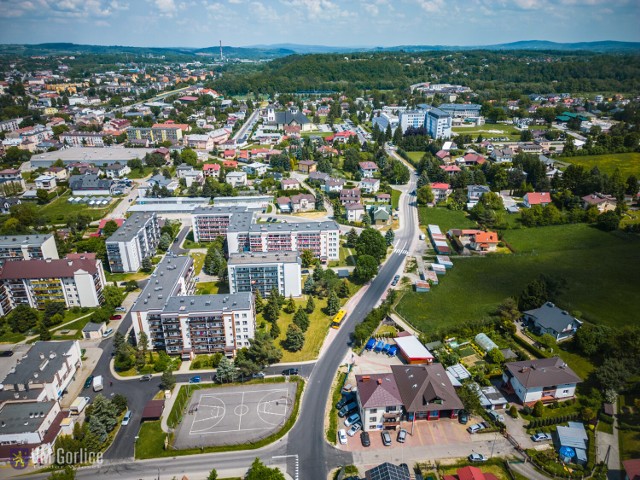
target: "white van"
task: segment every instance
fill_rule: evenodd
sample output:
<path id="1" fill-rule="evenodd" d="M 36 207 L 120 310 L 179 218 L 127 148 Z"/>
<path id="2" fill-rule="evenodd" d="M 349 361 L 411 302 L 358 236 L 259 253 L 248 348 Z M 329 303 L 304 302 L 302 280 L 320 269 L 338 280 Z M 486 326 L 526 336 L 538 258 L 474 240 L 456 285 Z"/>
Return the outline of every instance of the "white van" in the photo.
<path id="1" fill-rule="evenodd" d="M 488 413 L 491 418 L 496 422 L 500 422 L 504 423 L 504 416 L 500 414 L 493 410 L 490 410 Z"/>

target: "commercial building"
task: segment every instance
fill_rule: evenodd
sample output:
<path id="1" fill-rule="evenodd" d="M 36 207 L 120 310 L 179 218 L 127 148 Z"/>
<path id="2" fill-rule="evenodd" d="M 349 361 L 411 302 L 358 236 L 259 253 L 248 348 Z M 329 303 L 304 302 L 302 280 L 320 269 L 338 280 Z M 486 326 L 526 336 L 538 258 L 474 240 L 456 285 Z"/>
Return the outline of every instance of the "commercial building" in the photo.
<path id="1" fill-rule="evenodd" d="M 60 134 L 60 142 L 66 145 L 81 147 L 104 147 L 104 139 L 105 135 L 101 133 L 93 133 L 81 132 L 77 133 L 71 132 Z"/>
<path id="2" fill-rule="evenodd" d="M 147 153 L 152 153 L 155 149 L 147 148 L 131 148 L 109 147 L 102 148 L 96 147 L 68 147 L 60 150 L 33 155 L 30 161 L 33 169 L 44 168 L 50 167 L 59 159 L 63 162 L 65 166 L 75 163 L 81 162 L 101 166 L 118 163 L 126 165 L 129 160 L 136 159 L 143 159 Z"/>
<path id="3" fill-rule="evenodd" d="M 143 330 L 151 339 L 147 316 L 151 313 L 158 313 L 162 311 L 168 298 L 183 295 L 190 295 L 195 291 L 193 259 L 189 256 L 179 256 L 175 257 L 165 256 L 155 269 L 146 285 L 131 309 L 132 323 L 136 338 L 140 339 L 140 334 Z"/>
<path id="4" fill-rule="evenodd" d="M 372 128 L 377 128 L 383 132 L 387 132 L 386 131 L 389 126 L 393 134 L 396 128 L 398 128 L 400 120 L 397 116 L 390 113 L 382 112 L 377 116 L 373 117 L 372 122 Z"/>
<path id="5" fill-rule="evenodd" d="M 309 250 L 322 261 L 339 260 L 339 225 L 334 221 L 295 223 L 252 223 L 252 216 L 246 215 L 235 218 L 229 225 L 227 232 L 227 244 L 229 253 L 244 252 L 252 252 L 256 253 L 290 251 L 302 252 L 304 250 Z"/>
<path id="6" fill-rule="evenodd" d="M 22 235 L 0 236 L 0 267 L 7 261 L 16 260 L 45 259 L 58 259 L 59 257 L 53 234 L 45 234 L 43 235 Z"/>
<path id="7" fill-rule="evenodd" d="M 196 208 L 210 204 L 210 199 L 205 197 L 144 197 L 138 197 L 137 202 L 126 210 L 129 212 L 154 212 L 159 215 L 168 214 L 177 214 L 192 213 Z"/>
<path id="8" fill-rule="evenodd" d="M 46 302 L 64 302 L 66 307 L 96 307 L 100 305 L 103 299 L 103 289 L 106 282 L 102 264 L 92 252 L 84 254 L 69 254 L 63 259 L 36 259 L 17 262 L 10 261 L 5 263 L 0 273 L 0 314 L 5 315 L 19 305 L 27 305 L 33 308 L 43 309 Z"/>
<path id="9" fill-rule="evenodd" d="M 246 207 L 240 206 L 203 206 L 193 209 L 191 216 L 191 221 L 193 228 L 194 242 L 209 242 L 215 240 L 217 237 L 226 235 L 231 221 L 232 217 L 240 217 L 246 221 L 251 222 L 253 218 L 253 213 L 247 211 Z"/>
<path id="10" fill-rule="evenodd" d="M 252 196 L 217 197 L 216 196 L 213 200 L 215 207 L 244 207 L 249 210 L 262 210 L 267 208 L 267 206 L 273 202 L 273 196 L 265 195 L 254 195 Z"/>
<path id="11" fill-rule="evenodd" d="M 455 118 L 478 118 L 481 114 L 480 112 L 482 107 L 478 104 L 457 104 L 447 103 L 445 104 L 441 104 L 438 108 L 444 112 Z"/>
<path id="12" fill-rule="evenodd" d="M 243 292 L 252 292 L 259 291 L 262 297 L 267 297 L 274 288 L 282 295 L 286 297 L 298 297 L 302 294 L 301 285 L 301 259 L 297 252 L 276 252 L 272 253 L 231 253 L 227 265 L 230 290 L 232 294 Z"/>
<path id="13" fill-rule="evenodd" d="M 110 269 L 112 273 L 135 272 L 142 267 L 142 261 L 155 255 L 160 237 L 160 230 L 157 215 L 153 213 L 134 212 L 117 231 L 106 240 L 106 247 Z"/>
<path id="14" fill-rule="evenodd" d="M 431 108 L 427 113 L 425 119 L 425 128 L 430 136 L 435 139 L 446 139 L 451 138 L 452 116 L 438 108 Z"/>
<path id="15" fill-rule="evenodd" d="M 164 350 L 169 354 L 177 354 L 186 359 L 198 354 L 210 354 L 220 352 L 230 357 L 234 356 L 237 349 L 250 346 L 250 340 L 255 336 L 255 308 L 253 294 L 249 292 L 244 293 L 169 297 L 160 310 L 151 312 L 147 315 L 146 322 L 150 342 L 154 349 Z"/>
<path id="16" fill-rule="evenodd" d="M 82 365 L 80 344 L 76 339 L 72 341 L 39 341 L 33 344 L 27 352 L 18 359 L 5 378 L 1 381 L 3 388 L 0 394 L 0 401 L 34 401 L 41 402 L 59 399 L 65 390 L 71 383 L 76 373 Z"/>
<path id="17" fill-rule="evenodd" d="M 45 402 L 31 402 L 5 403 L 0 410 L 0 444 L 21 446 L 28 445 L 38 445 L 44 442 L 48 431 L 52 426 L 61 412 L 59 403 L 56 401 L 49 401 Z M 24 460 L 28 463 L 28 458 Z"/>

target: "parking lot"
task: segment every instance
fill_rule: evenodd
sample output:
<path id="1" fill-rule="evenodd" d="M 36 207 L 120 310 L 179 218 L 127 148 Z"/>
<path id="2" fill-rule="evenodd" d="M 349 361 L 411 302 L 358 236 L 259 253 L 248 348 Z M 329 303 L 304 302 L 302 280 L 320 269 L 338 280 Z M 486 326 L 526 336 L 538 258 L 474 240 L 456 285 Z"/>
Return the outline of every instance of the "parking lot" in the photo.
<path id="1" fill-rule="evenodd" d="M 217 387 L 194 391 L 183 420 L 176 430 L 175 447 L 180 448 L 241 444 L 256 441 L 271 435 L 280 429 L 292 412 L 296 394 L 297 383 L 275 383 L 271 384 L 231 387 Z"/>

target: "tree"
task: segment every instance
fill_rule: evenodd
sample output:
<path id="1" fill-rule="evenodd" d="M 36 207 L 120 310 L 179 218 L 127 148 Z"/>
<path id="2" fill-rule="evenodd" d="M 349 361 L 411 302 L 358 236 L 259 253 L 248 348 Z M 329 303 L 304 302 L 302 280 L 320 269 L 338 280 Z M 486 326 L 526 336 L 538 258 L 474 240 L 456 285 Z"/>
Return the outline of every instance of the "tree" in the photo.
<path id="1" fill-rule="evenodd" d="M 153 269 L 153 265 L 150 258 L 146 257 L 142 259 L 141 265 L 142 271 L 147 272 L 147 273 L 152 271 Z"/>
<path id="2" fill-rule="evenodd" d="M 533 411 L 532 413 L 534 417 L 541 418 L 544 414 L 544 407 L 543 403 L 539 400 L 534 404 Z"/>
<path id="3" fill-rule="evenodd" d="M 279 469 L 275 468 L 270 468 L 266 466 L 261 462 L 259 458 L 256 458 L 252 464 L 243 480 L 285 480 L 284 476 Z"/>
<path id="4" fill-rule="evenodd" d="M 313 313 L 313 312 L 315 309 L 315 303 L 313 297 L 310 295 L 308 298 L 305 309 L 305 311 L 309 314 Z"/>
<path id="5" fill-rule="evenodd" d="M 346 242 L 348 247 L 355 247 L 357 243 L 358 239 L 358 235 L 355 229 L 352 228 L 348 233 L 347 236 L 347 242 Z"/>
<path id="6" fill-rule="evenodd" d="M 354 274 L 355 278 L 364 283 L 369 281 L 377 274 L 378 270 L 378 263 L 375 258 L 370 255 L 359 255 L 356 262 L 356 266 L 354 270 Z"/>
<path id="7" fill-rule="evenodd" d="M 174 375 L 171 371 L 167 369 L 162 373 L 161 380 L 160 385 L 161 383 L 161 388 L 168 390 L 172 390 L 174 387 L 176 383 L 176 379 Z"/>
<path id="8" fill-rule="evenodd" d="M 278 338 L 280 334 L 280 329 L 277 323 L 278 322 L 274 323 L 273 322 L 271 329 L 269 333 L 271 338 L 274 339 Z"/>
<path id="9" fill-rule="evenodd" d="M 288 326 L 285 339 L 282 342 L 282 346 L 287 350 L 293 352 L 300 351 L 303 347 L 305 338 L 304 337 L 304 332 L 295 324 L 293 323 Z"/>
<path id="10" fill-rule="evenodd" d="M 112 220 L 108 220 L 105 224 L 101 231 L 102 235 L 106 238 L 108 238 L 119 228 L 117 223 Z"/>
<path id="11" fill-rule="evenodd" d="M 546 348 L 552 351 L 556 346 L 557 344 L 556 338 L 549 334 L 550 333 L 545 333 L 540 337 L 539 342 L 541 344 Z"/>
<path id="12" fill-rule="evenodd" d="M 259 313 L 263 311 L 264 305 L 263 299 L 261 294 L 260 289 L 256 289 L 255 292 L 255 307 L 256 313 Z"/>
<path id="13" fill-rule="evenodd" d="M 284 309 L 286 313 L 290 314 L 295 312 L 296 310 L 296 304 L 291 294 Z"/>
<path id="14" fill-rule="evenodd" d="M 38 324 L 37 330 L 39 335 L 39 340 L 44 341 L 48 341 L 52 339 L 52 335 L 47 326 L 46 326 L 44 321 L 40 321 Z"/>
<path id="15" fill-rule="evenodd" d="M 386 255 L 387 251 L 387 247 L 385 239 L 380 233 L 379 231 L 372 228 L 365 228 L 360 234 L 355 248 L 358 256 L 365 255 L 369 255 L 376 259 L 379 264 Z"/>
<path id="16" fill-rule="evenodd" d="M 341 282 L 337 292 L 339 297 L 342 298 L 348 298 L 350 294 L 350 291 L 348 283 L 346 279 L 342 279 L 344 280 Z"/>
<path id="17" fill-rule="evenodd" d="M 302 251 L 301 255 L 302 267 L 304 268 L 308 268 L 316 263 L 316 259 L 314 253 L 310 250 L 306 249 Z"/>
<path id="18" fill-rule="evenodd" d="M 217 377 L 220 382 L 232 382 L 235 378 L 235 367 L 233 362 L 225 356 L 221 360 L 217 368 Z"/>
<path id="19" fill-rule="evenodd" d="M 505 358 L 503 354 L 498 348 L 494 348 L 487 353 L 487 357 L 490 361 L 491 363 L 496 364 L 502 364 L 505 360 Z"/>
<path id="20" fill-rule="evenodd" d="M 24 304 L 17 305 L 7 317 L 9 325 L 12 331 L 22 333 L 26 332 L 37 325 L 40 315 L 38 311 Z"/>
<path id="21" fill-rule="evenodd" d="M 596 224 L 599 229 L 606 231 L 613 231 L 618 229 L 621 219 L 620 215 L 615 211 L 611 210 L 603 213 L 598 216 Z"/>
<path id="22" fill-rule="evenodd" d="M 306 279 L 304 283 L 303 289 L 303 293 L 304 293 L 308 295 L 312 294 L 314 291 L 315 286 L 315 282 L 313 276 L 309 274 Z M 317 270 L 320 267 L 316 267 Z"/>
<path id="23" fill-rule="evenodd" d="M 207 478 L 207 480 L 216 480 L 218 479 L 218 475 L 216 469 L 212 469 L 209 474 Z"/>
<path id="24" fill-rule="evenodd" d="M 165 233 L 161 235 L 158 245 L 158 248 L 163 251 L 167 251 L 169 248 L 171 244 L 172 240 L 170 236 Z"/>
<path id="25" fill-rule="evenodd" d="M 623 388 L 630 374 L 627 364 L 621 358 L 607 358 L 604 362 L 595 372 L 595 376 L 603 390 L 611 390 L 618 392 Z"/>
<path id="26" fill-rule="evenodd" d="M 303 332 L 306 332 L 309 326 L 310 321 L 308 315 L 306 311 L 303 307 L 299 307 L 295 314 L 293 318 L 293 323 L 299 327 Z"/>
<path id="27" fill-rule="evenodd" d="M 464 409 L 470 414 L 479 414 L 484 410 L 481 404 L 477 394 L 474 388 L 471 384 L 467 383 L 462 386 L 459 390 L 458 388 L 457 393 L 464 406 Z"/>
<path id="28" fill-rule="evenodd" d="M 332 316 L 333 316 L 339 311 L 340 307 L 340 302 L 335 292 L 332 289 L 329 295 L 326 310 L 327 315 Z"/>
<path id="29" fill-rule="evenodd" d="M 49 196 L 47 190 L 43 189 L 38 189 L 36 190 L 36 194 L 37 200 L 39 205 L 43 205 L 49 202 Z"/>
<path id="30" fill-rule="evenodd" d="M 518 417 L 518 411 L 516 406 L 512 404 L 508 411 L 509 414 L 512 418 L 517 419 Z"/>
<path id="31" fill-rule="evenodd" d="M 395 234 L 392 229 L 388 229 L 385 235 L 385 239 L 387 246 L 391 246 L 393 243 L 395 238 Z"/>
<path id="32" fill-rule="evenodd" d="M 417 203 L 420 205 L 426 205 L 434 202 L 435 196 L 432 190 L 430 185 L 424 185 L 417 190 Z"/>

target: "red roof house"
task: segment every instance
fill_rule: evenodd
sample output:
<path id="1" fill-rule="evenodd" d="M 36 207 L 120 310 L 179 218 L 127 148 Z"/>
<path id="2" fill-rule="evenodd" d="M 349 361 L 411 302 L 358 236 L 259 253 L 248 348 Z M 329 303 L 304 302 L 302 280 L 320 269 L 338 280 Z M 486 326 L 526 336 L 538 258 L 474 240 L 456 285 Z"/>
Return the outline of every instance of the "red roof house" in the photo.
<path id="1" fill-rule="evenodd" d="M 524 197 L 524 203 L 525 207 L 530 208 L 535 205 L 539 205 L 543 207 L 551 203 L 551 198 L 549 192 L 529 192 Z"/>

